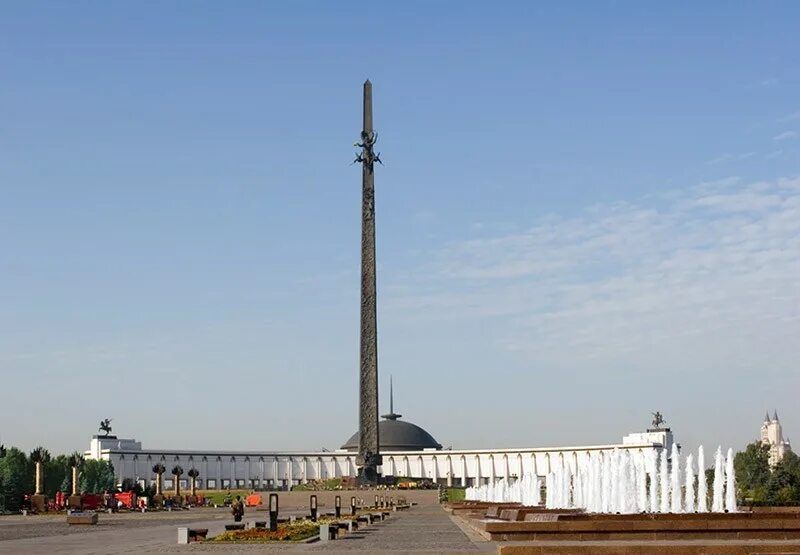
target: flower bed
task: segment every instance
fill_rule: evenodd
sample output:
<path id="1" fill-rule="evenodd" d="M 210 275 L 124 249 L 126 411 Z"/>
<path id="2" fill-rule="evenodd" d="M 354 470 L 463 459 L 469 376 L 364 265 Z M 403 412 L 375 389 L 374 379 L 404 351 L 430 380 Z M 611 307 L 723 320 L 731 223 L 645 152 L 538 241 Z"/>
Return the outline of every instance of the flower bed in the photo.
<path id="1" fill-rule="evenodd" d="M 219 542 L 242 543 L 259 543 L 281 541 L 302 541 L 318 534 L 320 523 L 333 522 L 330 520 L 320 520 L 316 522 L 308 520 L 298 520 L 293 522 L 279 525 L 277 531 L 273 532 L 268 529 L 262 528 L 252 528 L 244 530 L 227 531 L 212 538 L 208 541 Z"/>

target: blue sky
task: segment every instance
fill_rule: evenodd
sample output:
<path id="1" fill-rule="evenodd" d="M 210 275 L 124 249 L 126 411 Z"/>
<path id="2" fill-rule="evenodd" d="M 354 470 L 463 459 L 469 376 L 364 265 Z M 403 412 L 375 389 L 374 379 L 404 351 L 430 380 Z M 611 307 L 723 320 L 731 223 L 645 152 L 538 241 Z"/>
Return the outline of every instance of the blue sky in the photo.
<path id="1" fill-rule="evenodd" d="M 360 126 L 361 82 L 371 78 L 384 167 L 378 168 L 379 352 L 384 409 L 389 373 L 394 375 L 397 410 L 454 448 L 608 443 L 649 423 L 649 411 L 662 410 L 682 443 L 741 446 L 755 436 L 764 410 L 778 408 L 789 436 L 800 427 L 796 404 L 800 342 L 800 70 L 797 3 L 675 3 L 669 6 L 629 2 L 481 4 L 477 3 L 173 2 L 21 2 L 4 4 L 0 21 L 0 366 L 3 383 L 0 441 L 29 448 L 41 442 L 55 451 L 84 449 L 100 418 L 113 417 L 115 432 L 154 447 L 284 449 L 335 448 L 356 429 L 360 204 L 360 171 L 351 163 Z"/>

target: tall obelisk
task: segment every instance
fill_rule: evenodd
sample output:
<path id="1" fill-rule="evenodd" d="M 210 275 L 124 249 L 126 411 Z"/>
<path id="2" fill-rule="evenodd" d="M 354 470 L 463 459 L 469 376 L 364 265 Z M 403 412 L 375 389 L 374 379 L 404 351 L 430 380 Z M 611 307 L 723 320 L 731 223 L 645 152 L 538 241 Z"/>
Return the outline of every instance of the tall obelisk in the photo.
<path id="1" fill-rule="evenodd" d="M 361 250 L 360 367 L 359 446 L 357 460 L 359 483 L 366 485 L 376 484 L 378 480 L 378 467 L 383 463 L 379 451 L 378 406 L 377 327 L 374 183 L 374 164 L 381 161 L 373 148 L 377 138 L 373 130 L 372 103 L 372 85 L 368 79 L 363 85 L 363 126 L 360 143 L 355 144 L 362 149 L 355 161 L 362 163 L 362 227 Z"/>

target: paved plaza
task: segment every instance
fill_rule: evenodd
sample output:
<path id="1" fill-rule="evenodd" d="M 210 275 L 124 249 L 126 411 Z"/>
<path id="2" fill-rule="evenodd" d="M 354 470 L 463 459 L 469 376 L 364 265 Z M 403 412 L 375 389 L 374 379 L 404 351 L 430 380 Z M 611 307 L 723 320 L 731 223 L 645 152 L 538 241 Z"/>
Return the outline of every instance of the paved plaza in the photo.
<path id="1" fill-rule="evenodd" d="M 85 555 L 109 555 L 138 553 L 195 552 L 251 553 L 258 552 L 287 551 L 295 553 L 310 553 L 314 552 L 343 553 L 356 551 L 368 553 L 390 552 L 394 554 L 406 552 L 433 553 L 496 552 L 496 545 L 486 541 L 443 511 L 436 501 L 436 492 L 409 492 L 408 497 L 419 504 L 410 510 L 392 513 L 391 517 L 344 538 L 330 543 L 234 545 L 199 543 L 177 545 L 177 527 L 209 528 L 209 535 L 220 533 L 232 520 L 228 509 L 196 509 L 188 511 L 145 513 L 101 514 L 98 526 L 72 527 L 66 525 L 64 516 L 0 516 L 0 553 L 20 555 L 44 554 Z M 282 514 L 303 514 L 309 493 L 281 493 Z M 334 493 L 319 492 L 321 513 L 332 509 Z M 245 521 L 265 520 L 264 511 L 251 509 L 245 514 Z M 342 492 L 343 504 L 349 504 L 350 492 Z M 374 492 L 360 492 L 365 499 L 374 498 Z"/>

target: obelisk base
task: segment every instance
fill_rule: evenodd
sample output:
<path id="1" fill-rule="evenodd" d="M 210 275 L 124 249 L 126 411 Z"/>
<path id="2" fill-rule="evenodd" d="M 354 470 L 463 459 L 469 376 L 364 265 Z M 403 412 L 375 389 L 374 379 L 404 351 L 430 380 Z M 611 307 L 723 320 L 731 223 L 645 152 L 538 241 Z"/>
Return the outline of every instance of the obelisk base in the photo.
<path id="1" fill-rule="evenodd" d="M 82 510 L 82 500 L 80 495 L 70 495 L 68 498 L 68 504 L 70 509 Z"/>
<path id="2" fill-rule="evenodd" d="M 366 458 L 361 466 L 358 467 L 357 484 L 366 487 L 380 485 L 382 476 L 377 469 L 383 464 L 382 456 L 380 454 L 368 453 Z"/>
<path id="3" fill-rule="evenodd" d="M 376 467 L 370 466 L 367 466 L 358 468 L 357 483 L 358 487 L 373 487 L 379 485 L 381 482 L 381 476 L 378 472 Z"/>

